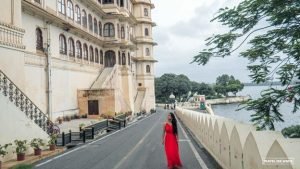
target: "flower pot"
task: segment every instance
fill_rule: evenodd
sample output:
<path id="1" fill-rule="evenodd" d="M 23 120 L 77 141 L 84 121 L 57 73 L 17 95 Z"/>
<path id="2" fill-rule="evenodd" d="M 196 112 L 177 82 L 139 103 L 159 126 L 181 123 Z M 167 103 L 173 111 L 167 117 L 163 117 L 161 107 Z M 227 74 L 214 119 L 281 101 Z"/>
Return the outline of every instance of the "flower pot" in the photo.
<path id="1" fill-rule="evenodd" d="M 17 154 L 17 161 L 21 161 L 25 160 L 25 153 L 19 153 L 21 154 Z"/>
<path id="2" fill-rule="evenodd" d="M 40 149 L 34 149 L 34 155 L 37 156 L 41 155 L 42 150 Z"/>
<path id="3" fill-rule="evenodd" d="M 50 151 L 54 151 L 56 149 L 56 145 L 50 145 L 49 147 Z"/>

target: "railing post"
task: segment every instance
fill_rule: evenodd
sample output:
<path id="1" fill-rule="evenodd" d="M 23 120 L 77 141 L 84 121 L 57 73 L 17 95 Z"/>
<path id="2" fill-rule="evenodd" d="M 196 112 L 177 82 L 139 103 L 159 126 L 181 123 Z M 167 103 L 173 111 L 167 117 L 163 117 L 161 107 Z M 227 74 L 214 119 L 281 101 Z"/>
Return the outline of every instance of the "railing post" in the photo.
<path id="1" fill-rule="evenodd" d="M 83 130 L 83 143 L 87 142 L 86 141 L 86 132 L 87 131 Z"/>
<path id="2" fill-rule="evenodd" d="M 124 121 L 124 129 L 126 126 L 126 118 Z"/>
<path id="3" fill-rule="evenodd" d="M 71 143 L 72 141 L 72 132 L 73 131 L 69 130 L 69 139 Z"/>
<path id="4" fill-rule="evenodd" d="M 62 132 L 62 146 L 65 146 L 65 134 L 66 133 Z"/>
<path id="5" fill-rule="evenodd" d="M 92 127 L 92 139 L 94 139 L 94 127 Z"/>

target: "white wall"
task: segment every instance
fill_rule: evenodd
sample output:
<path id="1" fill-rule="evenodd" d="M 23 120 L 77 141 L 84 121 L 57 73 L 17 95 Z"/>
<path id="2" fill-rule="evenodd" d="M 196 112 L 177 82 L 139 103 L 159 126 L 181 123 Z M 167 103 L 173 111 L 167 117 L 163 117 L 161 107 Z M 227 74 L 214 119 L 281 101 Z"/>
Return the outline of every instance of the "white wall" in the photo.
<path id="1" fill-rule="evenodd" d="M 233 120 L 217 116 L 206 114 L 177 107 L 176 110 L 176 114 L 191 131 L 201 143 L 204 147 L 221 166 L 225 169 L 242 169 L 240 168 L 249 169 L 300 169 L 300 139 L 284 139 L 280 132 L 268 131 L 256 131 L 252 125 L 239 123 Z M 264 160 L 279 160 L 287 160 L 291 159 L 293 163 L 277 163 L 277 165 L 266 165 Z"/>
<path id="2" fill-rule="evenodd" d="M 27 140 L 29 141 L 34 138 L 40 138 L 46 140 L 48 140 L 48 136 L 41 128 L 28 118 L 26 117 L 25 113 L 21 112 L 18 107 L 17 107 L 12 103 L 9 101 L 8 97 L 5 97 L 1 92 L 0 95 L 0 144 L 3 145 L 9 143 L 13 143 L 13 141 L 17 139 L 22 140 Z M 15 157 L 15 154 L 12 154 L 12 149 L 10 149 L 10 153 L 6 156 L 5 160 L 7 160 Z M 27 152 L 29 153 L 33 151 L 32 150 Z"/>

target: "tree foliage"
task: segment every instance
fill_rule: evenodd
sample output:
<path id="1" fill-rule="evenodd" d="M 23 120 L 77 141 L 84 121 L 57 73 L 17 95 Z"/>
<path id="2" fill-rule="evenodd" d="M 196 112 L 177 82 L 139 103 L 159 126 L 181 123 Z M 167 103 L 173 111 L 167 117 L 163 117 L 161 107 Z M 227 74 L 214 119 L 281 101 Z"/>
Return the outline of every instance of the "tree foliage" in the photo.
<path id="1" fill-rule="evenodd" d="M 291 138 L 300 138 L 300 125 L 296 125 L 294 126 L 293 124 L 293 126 L 285 128 L 282 130 L 282 134 L 286 137 Z"/>
<path id="2" fill-rule="evenodd" d="M 226 74 L 223 75 L 218 77 L 217 76 L 216 82 L 216 86 L 215 84 L 214 88 L 217 93 L 227 97 L 230 92 L 234 94 L 235 95 L 244 88 L 244 84 L 243 84 L 238 80 L 233 77 Z"/>
<path id="3" fill-rule="evenodd" d="M 188 96 L 187 96 L 189 92 L 201 94 L 208 96 L 208 98 L 212 97 L 215 93 L 213 89 L 210 85 L 204 83 L 200 83 L 192 81 L 190 81 L 188 77 L 184 75 L 166 74 L 165 74 L 160 77 L 155 79 L 155 84 L 156 100 L 159 102 L 166 102 L 169 100 L 169 96 L 170 96 L 172 92 L 176 97 L 176 99 L 180 101 L 183 99 L 187 99 Z"/>
<path id="4" fill-rule="evenodd" d="M 206 40 L 207 48 L 202 50 L 197 56 L 195 56 L 193 61 L 201 65 L 205 65 L 211 57 L 225 57 L 230 55 L 237 50 L 247 42 L 250 47 L 244 51 L 240 52 L 240 56 L 249 59 L 248 69 L 250 70 L 250 77 L 254 83 L 262 83 L 274 78 L 279 80 L 285 88 L 281 90 L 274 89 L 271 85 L 270 88 L 262 93 L 260 98 L 255 100 L 251 100 L 244 105 L 247 110 L 254 110 L 255 112 L 252 116 L 252 120 L 256 125 L 259 130 L 268 129 L 274 130 L 274 122 L 283 122 L 282 115 L 279 111 L 280 105 L 286 101 L 294 102 L 294 113 L 299 110 L 300 104 L 300 89 L 299 85 L 294 86 L 292 90 L 288 89 L 294 79 L 300 79 L 300 7 L 299 0 L 245 0 L 233 8 L 224 8 L 220 9 L 216 16 L 212 21 L 218 21 L 230 29 L 228 33 L 214 35 Z M 235 45 L 241 38 L 242 42 Z"/>

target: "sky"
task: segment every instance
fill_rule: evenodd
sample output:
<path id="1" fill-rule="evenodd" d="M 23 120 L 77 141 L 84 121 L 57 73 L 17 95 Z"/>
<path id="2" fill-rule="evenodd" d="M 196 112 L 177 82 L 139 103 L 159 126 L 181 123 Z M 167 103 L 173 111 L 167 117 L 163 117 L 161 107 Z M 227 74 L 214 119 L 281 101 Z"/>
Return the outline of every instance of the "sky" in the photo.
<path id="1" fill-rule="evenodd" d="M 159 45 L 154 47 L 154 57 L 159 61 L 155 66 L 155 76 L 158 77 L 165 73 L 186 74 L 191 80 L 199 82 L 214 83 L 217 77 L 223 74 L 227 74 L 232 75 L 243 82 L 249 82 L 249 72 L 246 67 L 248 63 L 248 60 L 244 58 L 238 57 L 238 53 L 234 53 L 230 56 L 225 58 L 212 58 L 207 65 L 203 66 L 189 63 L 193 60 L 193 56 L 197 55 L 205 46 L 205 39 L 216 33 L 226 32 L 227 28 L 219 23 L 210 21 L 216 14 L 219 8 L 228 6 L 228 7 L 236 5 L 241 0 L 161 0 L 151 0 L 155 5 L 155 9 L 153 9 L 152 14 L 153 21 L 157 23 L 157 25 L 153 30 L 153 36 L 154 40 Z"/>

